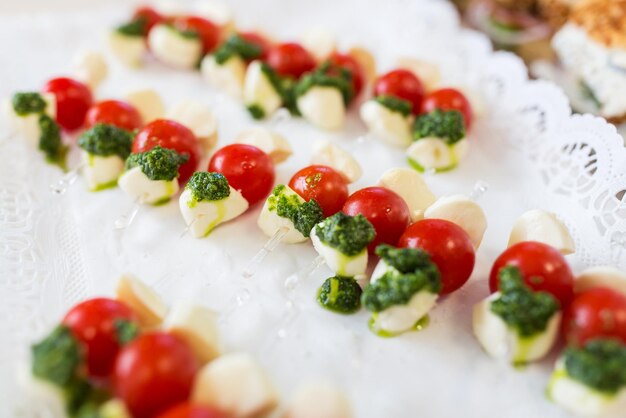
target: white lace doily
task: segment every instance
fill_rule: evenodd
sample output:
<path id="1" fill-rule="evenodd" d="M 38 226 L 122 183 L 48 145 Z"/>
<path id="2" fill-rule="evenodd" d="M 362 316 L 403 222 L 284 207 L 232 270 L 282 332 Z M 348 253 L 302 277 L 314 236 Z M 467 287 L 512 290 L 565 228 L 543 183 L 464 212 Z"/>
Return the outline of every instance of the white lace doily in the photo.
<path id="1" fill-rule="evenodd" d="M 279 1 L 233 0 L 237 21 L 244 27 L 258 27 L 283 38 L 294 38 L 306 28 L 322 24 L 337 33 L 342 46 L 361 44 L 373 49 L 382 70 L 391 68 L 395 57 L 406 54 L 440 64 L 446 84 L 464 85 L 483 95 L 485 114 L 474 125 L 470 155 L 456 171 L 426 178 L 436 194 L 469 193 L 477 180 L 487 180 L 491 189 L 481 200 L 490 224 L 478 256 L 476 271 L 470 282 L 460 291 L 443 300 L 433 312 L 430 326 L 425 331 L 389 340 L 376 338 L 366 329 L 367 313 L 347 317 L 333 315 L 318 308 L 312 295 L 330 271 L 321 268 L 288 299 L 282 285 L 286 277 L 309 264 L 316 254 L 308 244 L 278 247 L 251 281 L 242 279 L 242 266 L 266 240 L 255 224 L 259 208 L 216 230 L 208 239 L 178 238 L 184 227 L 175 202 L 162 207 L 142 209 L 136 222 L 122 236 L 112 233 L 112 222 L 133 204 L 119 189 L 89 194 L 80 180 L 64 197 L 52 196 L 47 189 L 62 174 L 16 138 L 0 144 L 0 336 L 0 416 L 38 416 L 15 385 L 15 367 L 28 351 L 28 343 L 49 329 L 74 302 L 94 294 L 110 294 L 119 273 L 132 272 L 152 284 L 171 302 L 179 298 L 193 299 L 230 313 L 222 328 L 226 349 L 250 351 L 260 359 L 287 400 L 299 383 L 312 378 L 332 379 L 348 391 L 357 417 L 407 416 L 446 417 L 561 417 L 566 415 L 543 396 L 553 358 L 519 371 L 496 364 L 483 353 L 471 334 L 470 311 L 473 304 L 487 294 L 486 280 L 492 260 L 504 249 L 512 222 L 526 209 L 541 208 L 559 213 L 573 233 L 578 251 L 568 258 L 576 271 L 591 265 L 610 264 L 626 270 L 626 151 L 614 128 L 598 118 L 572 115 L 564 95 L 549 83 L 528 81 L 522 61 L 507 53 L 493 53 L 484 36 L 459 28 L 456 12 L 444 1 Z M 72 54 L 83 47 L 104 49 L 103 32 L 126 16 L 129 11 L 101 9 L 86 13 L 0 17 L 0 39 L 11 39 L 1 44 L 0 96 L 7 97 L 15 91 L 36 89 L 49 77 L 69 71 Z M 371 184 L 388 168 L 405 164 L 403 154 L 371 139 L 356 140 L 364 131 L 354 112 L 344 132 L 328 136 L 299 121 L 288 121 L 277 127 L 295 147 L 295 156 L 278 169 L 278 181 L 284 182 L 308 161 L 311 141 L 324 136 L 351 150 L 366 171 L 354 189 Z M 174 72 L 153 63 L 143 71 L 131 72 L 112 63 L 111 76 L 97 96 L 118 97 L 133 87 L 154 86 L 169 104 L 188 97 L 216 104 L 215 93 L 197 74 Z M 235 133 L 252 124 L 240 105 L 227 99 L 219 101 L 220 145 L 231 142 Z"/>

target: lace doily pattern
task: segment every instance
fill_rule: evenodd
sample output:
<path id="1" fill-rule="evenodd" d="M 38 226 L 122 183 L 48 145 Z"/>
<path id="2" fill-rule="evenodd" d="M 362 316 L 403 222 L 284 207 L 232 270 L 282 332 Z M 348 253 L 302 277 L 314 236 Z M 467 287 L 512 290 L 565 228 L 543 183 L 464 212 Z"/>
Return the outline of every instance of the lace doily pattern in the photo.
<path id="1" fill-rule="evenodd" d="M 359 416 L 403 415 L 428 405 L 427 416 L 450 416 L 456 408 L 429 391 L 400 388 L 392 399 L 383 392 L 369 395 L 378 380 L 404 374 L 408 368 L 429 376 L 439 376 L 441 362 L 446 364 L 445 377 L 433 377 L 430 385 L 457 397 L 466 416 L 489 417 L 484 400 L 492 395 L 504 408 L 509 401 L 511 417 L 564 416 L 542 398 L 541 385 L 545 385 L 550 366 L 547 362 L 520 375 L 499 368 L 483 355 L 472 336 L 468 321 L 472 304 L 486 293 L 484 281 L 493 258 L 503 249 L 513 220 L 526 209 L 541 208 L 558 213 L 573 233 L 578 250 L 569 258 L 576 270 L 593 265 L 610 264 L 626 270 L 626 154 L 621 137 L 603 120 L 589 116 L 572 115 L 564 94 L 549 83 L 529 81 L 522 61 L 507 53 L 493 53 L 486 37 L 459 27 L 458 17 L 448 1 L 370 0 L 301 2 L 232 0 L 237 20 L 244 27 L 267 28 L 288 39 L 302 32 L 305 22 L 322 22 L 339 35 L 341 46 L 362 44 L 376 52 L 380 71 L 391 68 L 397 55 L 409 55 L 437 63 L 447 84 L 462 85 L 477 93 L 486 111 L 476 122 L 470 156 L 458 171 L 427 179 L 440 194 L 470 190 L 474 181 L 484 179 L 492 185 L 483 203 L 490 223 L 473 282 L 447 299 L 433 316 L 433 326 L 425 334 L 392 341 L 379 341 L 368 335 L 365 316 L 329 321 L 311 299 L 312 290 L 298 301 L 299 317 L 286 324 L 284 317 L 283 278 L 308 262 L 313 253 L 309 248 L 295 247 L 272 255 L 263 277 L 251 284 L 254 302 L 249 302 L 230 319 L 239 327 L 227 337 L 240 341 L 231 345 L 255 351 L 272 370 L 281 389 L 288 390 L 293 386 L 293 363 L 309 371 L 331 370 L 339 381 L 350 385 L 353 397 L 368 395 L 368 408 L 358 407 Z M 234 300 L 241 285 L 237 267 L 261 245 L 262 235 L 238 243 L 236 250 L 218 242 L 252 233 L 255 213 L 248 214 L 202 243 L 163 240 L 163 236 L 180 234 L 180 223 L 165 221 L 177 216 L 175 205 L 150 212 L 132 228 L 142 234 L 131 233 L 119 242 L 109 229 L 95 224 L 106 212 L 122 212 L 130 203 L 115 194 L 85 195 L 81 189 L 59 198 L 48 193 L 48 184 L 60 176 L 57 170 L 44 164 L 39 154 L 15 140 L 0 144 L 0 333 L 5 344 L 0 345 L 0 402 L 3 410 L 21 410 L 19 416 L 39 416 L 26 407 L 15 386 L 14 365 L 26 357 L 29 342 L 46 330 L 76 301 L 110 288 L 101 281 L 122 271 L 134 271 L 172 297 L 195 297 L 221 308 Z M 0 69 L 2 95 L 39 85 L 54 70 L 68 69 L 69 49 L 99 45 L 93 28 L 106 28 L 121 20 L 127 10 L 0 18 L 0 34 L 8 39 L 22 27 L 30 28 L 7 53 L 17 56 Z M 103 96 L 115 96 L 147 79 L 167 97 L 183 98 L 177 88 L 168 85 L 190 76 L 160 69 L 130 75 L 117 71 Z M 360 185 L 371 184 L 385 168 L 383 163 L 405 164 L 400 152 L 375 153 L 380 144 L 354 141 L 345 142 L 367 169 Z M 241 127 L 243 110 L 226 102 L 219 115 L 225 118 L 219 134 L 227 138 Z M 278 169 L 281 180 L 309 158 L 297 148 L 295 160 Z M 330 138 L 349 141 L 364 133 L 360 124 L 351 119 L 351 131 Z M 307 127 L 296 131 L 302 144 L 320 135 Z M 185 265 L 194 254 L 206 276 Z M 165 265 L 150 264 L 151 257 L 173 259 Z M 277 321 L 280 325 L 282 345 L 275 342 Z M 463 384 L 470 374 L 482 383 Z M 385 356 L 394 359 L 381 368 L 378 362 Z M 330 334 L 331 327 L 336 340 L 315 337 Z M 31 57 L 15 51 L 38 51 Z M 187 88 L 199 97 L 206 92 Z M 331 356 L 342 346 L 342 357 Z"/>

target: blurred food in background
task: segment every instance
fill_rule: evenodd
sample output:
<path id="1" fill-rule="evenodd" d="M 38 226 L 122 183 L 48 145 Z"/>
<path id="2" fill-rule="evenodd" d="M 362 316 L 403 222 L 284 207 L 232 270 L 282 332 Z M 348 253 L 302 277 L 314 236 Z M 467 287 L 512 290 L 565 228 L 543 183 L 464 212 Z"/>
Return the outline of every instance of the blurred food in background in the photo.
<path id="1" fill-rule="evenodd" d="M 562 87 L 570 99 L 573 109 L 578 112 L 599 115 L 616 124 L 626 123 L 626 0 L 453 0 L 462 13 L 466 24 L 487 34 L 497 48 L 517 53 L 528 65 L 532 76 L 551 80 Z"/>

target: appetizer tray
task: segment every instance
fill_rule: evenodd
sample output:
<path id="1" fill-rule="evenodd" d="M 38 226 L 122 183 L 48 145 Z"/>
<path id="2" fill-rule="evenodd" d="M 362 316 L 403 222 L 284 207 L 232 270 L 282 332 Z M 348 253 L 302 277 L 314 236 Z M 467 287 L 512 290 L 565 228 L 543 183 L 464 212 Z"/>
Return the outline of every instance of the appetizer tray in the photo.
<path id="1" fill-rule="evenodd" d="M 135 220 L 125 232 L 113 231 L 114 221 L 134 204 L 119 188 L 90 194 L 81 178 L 62 196 L 51 194 L 48 186 L 63 175 L 20 141 L 3 141 L 0 145 L 0 302 L 0 388 L 1 416 L 47 416 L 20 391 L 15 378 L 27 357 L 29 343 L 48 332 L 70 306 L 91 295 L 111 295 L 117 276 L 129 271 L 154 287 L 169 302 L 183 298 L 206 304 L 223 314 L 220 323 L 225 349 L 248 351 L 260 360 L 284 397 L 290 396 L 296 384 L 313 379 L 331 380 L 346 390 L 357 417 L 497 417 L 563 417 L 567 414 L 545 399 L 544 392 L 556 355 L 518 370 L 495 362 L 482 351 L 471 330 L 471 307 L 488 294 L 487 280 L 492 261 L 504 250 L 513 221 L 528 209 L 540 208 L 557 213 L 569 228 L 576 243 L 576 252 L 567 257 L 575 273 L 592 265 L 612 265 L 626 270 L 626 150 L 614 127 L 597 118 L 572 114 L 564 95 L 549 82 L 528 81 L 524 64 L 510 53 L 493 53 L 485 36 L 461 28 L 455 11 L 448 2 L 432 0 L 414 1 L 238 1 L 229 2 L 241 27 L 262 29 L 283 39 L 295 39 L 305 28 L 324 26 L 337 35 L 341 47 L 359 44 L 373 51 L 380 70 L 391 69 L 395 56 L 407 55 L 439 65 L 445 85 L 465 85 L 480 96 L 484 108 L 472 131 L 470 155 L 452 172 L 424 176 L 435 194 L 470 193 L 478 180 L 488 183 L 489 189 L 480 201 L 489 222 L 473 276 L 461 290 L 441 300 L 425 330 L 390 339 L 378 338 L 367 329 L 368 312 L 342 317 L 319 308 L 314 292 L 332 272 L 323 265 L 292 293 L 285 292 L 284 279 L 309 265 L 316 255 L 311 244 L 280 245 L 249 280 L 241 275 L 247 262 L 268 238 L 255 226 L 261 204 L 200 240 L 186 233 L 176 199 L 160 207 L 142 207 Z M 0 97 L 41 85 L 48 76 L 67 73 L 73 55 L 83 47 L 106 52 L 104 33 L 127 16 L 130 9 L 105 7 L 88 12 L 0 17 L 0 35 L 9 41 L 1 45 Z M 243 129 L 256 124 L 239 104 L 208 86 L 198 73 L 174 71 L 153 61 L 140 70 L 128 71 L 109 56 L 110 74 L 97 97 L 120 97 L 127 91 L 141 87 L 156 88 L 168 105 L 190 98 L 212 105 L 219 122 L 219 147 L 229 143 Z M 272 126 L 290 141 L 295 154 L 277 169 L 276 183 L 286 183 L 294 172 L 308 164 L 312 142 L 325 137 L 351 152 L 363 167 L 364 176 L 349 188 L 353 191 L 374 183 L 387 168 L 407 166 L 403 152 L 367 136 L 356 111 L 352 110 L 346 128 L 334 134 L 323 133 L 302 121 L 290 119 Z"/>

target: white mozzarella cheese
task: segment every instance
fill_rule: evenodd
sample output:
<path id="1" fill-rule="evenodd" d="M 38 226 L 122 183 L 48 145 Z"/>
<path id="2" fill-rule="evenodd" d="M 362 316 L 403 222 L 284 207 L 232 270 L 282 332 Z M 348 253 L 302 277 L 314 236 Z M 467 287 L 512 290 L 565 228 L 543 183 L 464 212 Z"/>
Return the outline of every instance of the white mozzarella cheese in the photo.
<path id="1" fill-rule="evenodd" d="M 145 40 L 142 36 L 132 36 L 126 35 L 114 30 L 109 35 L 108 39 L 109 47 L 117 59 L 125 65 L 131 67 L 139 67 L 142 63 L 143 58 L 147 51 L 147 48 Z"/>
<path id="2" fill-rule="evenodd" d="M 626 273 L 613 267 L 607 266 L 599 266 L 586 269 L 578 276 L 574 282 L 574 289 L 576 293 L 579 293 L 593 288 L 604 287 L 612 289 L 626 296 Z"/>
<path id="3" fill-rule="evenodd" d="M 395 305 L 375 314 L 375 322 L 373 326 L 374 329 L 391 333 L 400 333 L 411 330 L 419 320 L 423 318 L 436 304 L 439 295 L 426 291 L 419 291 L 413 295 L 407 304 L 403 305 Z"/>
<path id="4" fill-rule="evenodd" d="M 327 58 L 336 50 L 336 40 L 333 34 L 325 28 L 321 27 L 315 27 L 305 32 L 301 39 L 302 46 L 309 51 L 318 62 L 324 61 Z"/>
<path id="5" fill-rule="evenodd" d="M 24 139 L 35 148 L 38 148 L 41 135 L 41 130 L 39 126 L 39 121 L 40 115 L 36 114 L 30 114 L 22 116 L 15 113 L 11 100 L 7 99 L 3 104 L 4 112 L 11 130 Z M 50 93 L 42 93 L 41 96 L 46 103 L 45 114 L 54 119 L 56 115 L 56 97 Z"/>
<path id="6" fill-rule="evenodd" d="M 425 61 L 409 57 L 401 57 L 396 60 L 396 64 L 398 68 L 402 68 L 411 71 L 422 83 L 426 91 L 431 91 L 436 89 L 439 85 L 441 81 L 441 74 L 438 66 Z"/>
<path id="7" fill-rule="evenodd" d="M 403 198 L 410 210 L 412 222 L 424 218 L 424 211 L 436 201 L 436 197 L 430 190 L 421 175 L 414 170 L 406 168 L 394 168 L 385 172 L 381 177 L 378 184 L 396 193 Z"/>
<path id="8" fill-rule="evenodd" d="M 278 164 L 288 159 L 293 153 L 292 148 L 289 142 L 286 138 L 279 134 L 262 127 L 253 127 L 240 132 L 235 139 L 235 143 L 245 144 L 254 146 L 260 149 L 270 156 L 275 164 Z"/>
<path id="9" fill-rule="evenodd" d="M 311 164 L 320 165 L 325 165 L 330 167 L 342 174 L 349 183 L 353 183 L 360 179 L 362 175 L 362 168 L 356 159 L 348 152 L 327 140 L 318 140 L 313 145 L 313 152 L 311 158 Z"/>
<path id="10" fill-rule="evenodd" d="M 263 110 L 265 116 L 272 114 L 282 106 L 282 99 L 278 91 L 277 92 L 267 76 L 262 69 L 262 63 L 259 61 L 254 61 L 248 65 L 245 77 L 243 97 L 245 105 L 249 107 L 254 106 Z"/>
<path id="11" fill-rule="evenodd" d="M 367 269 L 368 257 L 368 253 L 367 248 L 353 256 L 348 256 L 333 248 L 323 243 L 315 233 L 315 227 L 311 233 L 311 239 L 314 247 L 318 254 L 323 257 L 328 267 L 338 275 L 346 277 L 353 277 L 363 275 Z"/>
<path id="12" fill-rule="evenodd" d="M 98 410 L 98 417 L 103 418 L 132 418 L 124 402 L 118 399 L 110 399 L 101 405 Z"/>
<path id="13" fill-rule="evenodd" d="M 271 237 L 278 231 L 285 227 L 288 231 L 281 241 L 290 244 L 298 243 L 306 241 L 307 239 L 303 234 L 296 229 L 292 221 L 277 214 L 275 209 L 270 211 L 269 197 L 265 202 L 258 219 L 257 223 L 260 228 L 267 236 Z M 284 192 L 286 196 L 297 196 L 299 202 L 304 203 L 305 201 L 298 194 L 288 187 L 286 185 Z"/>
<path id="14" fill-rule="evenodd" d="M 350 403 L 346 395 L 340 388 L 324 383 L 313 383 L 302 387 L 296 391 L 292 401 L 285 412 L 282 418 L 351 418 L 353 415 L 351 409 Z"/>
<path id="15" fill-rule="evenodd" d="M 341 128 L 344 124 L 346 114 L 346 110 L 342 94 L 337 88 L 324 86 L 313 86 L 304 94 L 297 99 L 297 106 L 304 119 L 313 125 L 322 129 L 329 130 L 336 130 Z"/>
<path id="16" fill-rule="evenodd" d="M 444 219 L 459 225 L 469 236 L 475 248 L 479 247 L 487 227 L 487 223 L 486 216 L 482 208 L 478 204 L 468 197 L 463 195 L 453 195 L 440 198 L 427 208 L 424 214 L 424 218 L 437 219 Z"/>
<path id="17" fill-rule="evenodd" d="M 83 175 L 91 191 L 96 191 L 115 186 L 118 178 L 124 170 L 124 160 L 117 155 L 105 156 L 100 156 L 89 153 L 81 149 L 82 160 L 84 164 Z"/>
<path id="18" fill-rule="evenodd" d="M 529 338 L 521 338 L 516 330 L 508 326 L 502 318 L 491 311 L 491 303 L 500 297 L 500 293 L 496 292 L 474 306 L 472 321 L 474 334 L 485 351 L 494 358 L 515 364 L 530 362 L 543 358 L 551 349 L 557 340 L 561 319 L 561 312 L 556 312 L 549 320 L 545 331 Z"/>
<path id="19" fill-rule="evenodd" d="M 217 314 L 212 310 L 204 306 L 182 301 L 173 305 L 164 322 L 162 327 L 165 331 L 176 335 L 185 341 L 194 352 L 200 361 L 204 363 L 211 361 L 220 355 L 221 351 L 221 346 L 217 324 Z"/>
<path id="20" fill-rule="evenodd" d="M 216 145 L 218 137 L 218 123 L 216 118 L 211 110 L 207 105 L 191 100 L 188 100 L 178 103 L 167 112 L 167 119 L 177 121 L 191 130 L 202 145 L 205 151 L 211 150 Z"/>
<path id="21" fill-rule="evenodd" d="M 214 228 L 220 224 L 231 220 L 241 215 L 248 209 L 249 205 L 245 198 L 236 190 L 230 187 L 230 195 L 223 199 L 215 201 L 194 201 L 191 190 L 184 190 L 179 199 L 179 205 L 181 213 L 187 225 L 190 225 L 190 231 L 193 236 L 198 238 L 207 236 Z"/>
<path id="22" fill-rule="evenodd" d="M 411 330 L 419 320 L 423 318 L 436 304 L 439 295 L 425 290 L 421 290 L 413 295 L 406 305 L 395 305 L 373 315 L 374 320 L 373 329 L 394 334 L 405 332 Z M 388 269 L 388 265 L 381 259 L 373 271 L 370 282 L 373 283 L 380 279 Z"/>
<path id="23" fill-rule="evenodd" d="M 241 99 L 243 95 L 243 91 L 246 73 L 246 63 L 241 57 L 234 55 L 229 58 L 222 64 L 217 63 L 214 55 L 208 55 L 203 58 L 201 65 L 201 72 L 204 77 L 209 83 L 237 99 Z"/>
<path id="24" fill-rule="evenodd" d="M 160 326 L 167 312 L 168 308 L 159 295 L 154 290 L 138 279 L 128 275 L 124 275 L 119 279 L 116 289 L 116 298 L 131 308 L 137 315 L 141 325 L 147 328 L 152 328 Z"/>
<path id="25" fill-rule="evenodd" d="M 238 418 L 251 418 L 265 416 L 278 405 L 278 394 L 265 372 L 255 360 L 247 354 L 239 353 L 228 353 L 202 367 L 196 375 L 192 390 L 191 401 L 196 404 L 209 406 L 217 409 L 231 417 Z"/>
<path id="26" fill-rule="evenodd" d="M 565 225 L 553 213 L 542 210 L 531 210 L 526 212 L 516 220 L 510 235 L 508 245 L 509 247 L 520 242 L 531 241 L 542 242 L 555 248 L 565 255 L 573 253 L 575 249 L 574 241 Z"/>
<path id="27" fill-rule="evenodd" d="M 141 89 L 127 93 L 124 100 L 136 108 L 140 114 L 143 122 L 145 124 L 164 117 L 165 113 L 165 107 L 159 94 L 154 89 Z"/>
<path id="28" fill-rule="evenodd" d="M 157 59 L 166 64 L 174 67 L 186 69 L 193 69 L 200 61 L 202 53 L 202 43 L 200 39 L 196 38 L 186 37 L 173 28 L 165 24 L 156 24 L 150 31 L 148 37 L 148 43 L 151 51 Z"/>
<path id="29" fill-rule="evenodd" d="M 398 112 L 393 111 L 375 100 L 367 100 L 361 107 L 360 112 L 361 118 L 367 127 L 369 132 L 375 137 L 394 146 L 404 147 L 408 147 L 412 142 L 410 118 Z"/>
<path id="30" fill-rule="evenodd" d="M 92 90 L 95 90 L 106 78 L 108 74 L 108 66 L 103 55 L 94 51 L 83 51 L 75 56 L 73 64 L 74 72 L 77 78 L 89 85 Z"/>
<path id="31" fill-rule="evenodd" d="M 547 389 L 547 395 L 551 400 L 571 413 L 580 416 L 611 418 L 618 418 L 623 416 L 623 413 L 626 409 L 626 388 L 623 388 L 613 396 L 608 396 L 593 389 L 570 377 L 566 370 L 562 359 L 557 362 Z"/>
<path id="32" fill-rule="evenodd" d="M 455 168 L 460 160 L 466 155 L 470 144 L 466 138 L 462 139 L 451 146 L 441 139 L 434 137 L 420 139 L 414 142 L 406 151 L 410 164 L 419 171 L 426 171 L 430 170 L 441 171 L 446 171 Z"/>
<path id="33" fill-rule="evenodd" d="M 48 414 L 47 416 L 63 418 L 68 417 L 65 404 L 65 395 L 61 389 L 51 383 L 38 378 L 33 375 L 30 363 L 18 366 L 17 378 L 17 382 L 23 392 L 34 402 L 43 409 Z"/>
<path id="34" fill-rule="evenodd" d="M 175 177 L 172 181 L 156 180 L 151 180 L 142 172 L 140 167 L 134 167 L 121 175 L 118 181 L 118 186 L 133 199 L 137 199 L 139 203 L 158 204 L 166 201 L 178 193 L 179 187 L 178 181 Z"/>

